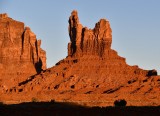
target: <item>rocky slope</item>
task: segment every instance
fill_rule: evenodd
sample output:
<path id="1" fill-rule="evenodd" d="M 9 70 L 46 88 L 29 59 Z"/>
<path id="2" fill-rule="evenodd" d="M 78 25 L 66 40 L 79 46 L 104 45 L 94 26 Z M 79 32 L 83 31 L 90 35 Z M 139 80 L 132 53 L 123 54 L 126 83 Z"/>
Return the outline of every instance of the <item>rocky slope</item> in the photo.
<path id="1" fill-rule="evenodd" d="M 141 69 L 137 66 L 130 66 L 125 62 L 125 58 L 119 56 L 115 50 L 111 49 L 112 39 L 112 31 L 109 23 L 106 19 L 102 19 L 96 24 L 94 29 L 89 29 L 81 25 L 79 21 L 77 11 L 73 11 L 69 19 L 69 29 L 70 41 L 68 45 L 68 56 L 64 59 L 60 61 L 54 66 L 42 72 L 38 75 L 33 76 L 15 86 L 15 87 L 5 91 L 4 97 L 0 99 L 5 101 L 11 98 L 17 101 L 19 100 L 24 101 L 31 101 L 33 97 L 43 101 L 57 100 L 55 101 L 64 101 L 75 102 L 83 105 L 96 106 L 104 106 L 113 105 L 114 100 L 120 99 L 122 98 L 127 100 L 128 105 L 160 105 L 160 90 L 160 76 L 157 76 L 157 70 L 145 70 Z"/>
<path id="2" fill-rule="evenodd" d="M 40 48 L 41 42 L 41 40 L 37 40 L 35 34 L 31 31 L 29 27 L 24 27 L 24 23 L 17 21 L 16 21 L 11 18 L 6 15 L 8 14 L 0 14 L 0 91 L 4 89 L 8 89 L 13 86 L 17 85 L 20 82 L 28 78 L 28 77 L 41 72 L 41 70 L 47 69 L 46 68 L 46 55 L 45 51 Z"/>

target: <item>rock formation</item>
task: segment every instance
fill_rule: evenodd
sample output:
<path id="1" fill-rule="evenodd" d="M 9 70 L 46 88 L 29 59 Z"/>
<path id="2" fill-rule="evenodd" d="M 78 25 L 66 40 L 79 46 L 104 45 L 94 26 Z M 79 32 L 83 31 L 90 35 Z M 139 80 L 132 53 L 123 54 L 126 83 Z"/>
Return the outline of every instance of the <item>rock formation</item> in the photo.
<path id="1" fill-rule="evenodd" d="M 85 88 L 87 90 L 86 88 L 94 89 L 97 87 L 108 88 L 108 90 L 114 87 L 123 85 L 124 84 L 131 80 L 137 79 L 137 77 L 146 77 L 154 75 L 156 72 L 156 70 L 150 71 L 141 69 L 137 66 L 130 66 L 126 64 L 125 59 L 125 58 L 118 56 L 117 52 L 115 50 L 111 49 L 112 37 L 112 31 L 110 27 L 109 21 L 105 20 L 107 19 L 102 19 L 95 25 L 94 29 L 89 29 L 81 25 L 78 18 L 77 11 L 73 11 L 69 19 L 69 29 L 70 41 L 68 45 L 68 54 L 67 58 L 57 63 L 57 65 L 61 65 L 62 66 L 66 64 L 73 65 L 67 67 L 68 71 L 63 71 L 64 74 L 63 74 L 65 78 L 68 78 L 68 81 L 61 82 L 58 87 L 63 90 L 70 90 L 74 85 L 74 90 L 77 90 Z M 155 72 L 154 74 L 151 72 Z"/>
<path id="2" fill-rule="evenodd" d="M 119 56 L 115 50 L 111 49 L 112 37 L 112 31 L 109 23 L 106 19 L 102 19 L 96 24 L 94 29 L 89 29 L 81 25 L 79 21 L 77 11 L 73 11 L 69 19 L 69 31 L 70 41 L 68 45 L 68 56 L 64 59 L 60 61 L 54 66 L 42 72 L 38 75 L 32 76 L 26 80 L 21 82 L 15 87 L 5 91 L 6 95 L 10 94 L 12 99 L 16 100 L 29 101 L 34 97 L 40 100 L 51 101 L 49 100 L 61 101 L 76 102 L 83 105 L 98 106 L 104 106 L 113 105 L 114 101 L 118 99 L 124 99 L 127 101 L 127 105 L 160 105 L 160 92 L 158 91 L 160 86 L 160 76 L 157 76 L 157 70 L 145 70 L 141 69 L 137 66 L 130 66 L 125 62 L 125 58 Z M 0 99 L 7 100 L 11 98 L 6 96 Z M 136 102 L 135 99 L 138 101 L 144 101 L 142 102 Z"/>
<path id="3" fill-rule="evenodd" d="M 46 69 L 46 55 L 45 51 L 40 48 L 41 42 L 41 41 L 36 39 L 36 35 L 31 31 L 29 27 L 24 27 L 24 23 L 17 21 L 14 20 L 7 16 L 7 14 L 0 14 L 0 79 L 2 84 L 5 88 L 9 88 L 7 87 L 12 86 L 18 82 L 20 82 L 25 79 L 32 75 L 37 74 L 35 73 L 40 73 L 40 71 Z"/>
<path id="4" fill-rule="evenodd" d="M 68 45 L 68 56 L 76 56 L 91 55 L 95 55 L 104 56 L 111 48 L 112 39 L 112 35 L 111 33 L 112 31 L 110 27 L 109 21 L 105 20 L 106 19 L 101 19 L 97 24 L 96 22 L 95 28 L 91 30 L 86 27 L 83 27 L 80 23 L 78 18 L 77 11 L 73 11 L 69 19 L 69 29 L 70 41 L 71 41 Z"/>

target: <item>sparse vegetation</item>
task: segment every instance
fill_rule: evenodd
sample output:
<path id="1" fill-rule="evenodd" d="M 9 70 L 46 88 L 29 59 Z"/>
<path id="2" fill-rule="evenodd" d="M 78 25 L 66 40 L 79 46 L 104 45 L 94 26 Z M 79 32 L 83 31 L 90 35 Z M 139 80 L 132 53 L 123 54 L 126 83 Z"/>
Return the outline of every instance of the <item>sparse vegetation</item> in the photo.
<path id="1" fill-rule="evenodd" d="M 114 106 L 118 107 L 117 106 L 119 107 L 120 106 L 126 106 L 127 103 L 126 100 L 123 99 L 119 99 L 114 102 Z"/>
<path id="2" fill-rule="evenodd" d="M 55 103 L 55 100 L 52 99 L 50 102 L 53 103 Z"/>
<path id="3" fill-rule="evenodd" d="M 0 106 L 4 105 L 3 102 L 0 102 Z"/>
<path id="4" fill-rule="evenodd" d="M 33 97 L 32 100 L 32 102 L 39 102 L 39 100 L 37 98 Z"/>

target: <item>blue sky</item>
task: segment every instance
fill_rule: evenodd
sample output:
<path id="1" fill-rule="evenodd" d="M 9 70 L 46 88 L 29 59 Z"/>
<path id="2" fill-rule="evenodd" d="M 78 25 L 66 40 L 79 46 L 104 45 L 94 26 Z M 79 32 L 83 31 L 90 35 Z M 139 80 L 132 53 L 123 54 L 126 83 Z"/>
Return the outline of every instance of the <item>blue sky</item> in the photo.
<path id="1" fill-rule="evenodd" d="M 160 14 L 159 16 L 160 8 L 160 0 L 0 0 L 0 13 L 8 13 L 9 16 L 16 20 L 24 22 L 27 27 L 28 25 L 37 36 L 37 38 L 42 40 L 42 48 L 46 50 L 47 54 L 47 63 L 48 67 L 52 66 L 61 59 L 65 58 L 67 55 L 67 43 L 69 42 L 68 29 L 68 19 L 72 10 L 77 10 L 79 14 L 79 18 L 81 23 L 89 28 L 93 28 L 96 22 L 97 22 L 102 18 L 107 18 L 110 22 L 112 30 L 113 40 L 112 48 L 118 52 L 120 56 L 125 57 L 128 64 L 131 65 L 139 65 L 140 68 L 147 69 L 156 69 L 160 72 Z"/>

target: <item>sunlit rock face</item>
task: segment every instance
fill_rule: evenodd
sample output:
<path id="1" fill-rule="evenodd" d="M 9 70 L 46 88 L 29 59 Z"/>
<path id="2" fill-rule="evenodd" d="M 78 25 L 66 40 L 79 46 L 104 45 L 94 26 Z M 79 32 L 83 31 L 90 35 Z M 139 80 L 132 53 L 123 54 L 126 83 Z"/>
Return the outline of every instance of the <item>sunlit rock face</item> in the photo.
<path id="1" fill-rule="evenodd" d="M 137 65 L 133 66 L 128 65 L 123 57 L 119 56 L 115 50 L 111 49 L 112 41 L 112 32 L 109 21 L 102 19 L 97 23 L 93 29 L 88 29 L 87 27 L 83 27 L 79 20 L 77 11 L 73 11 L 69 19 L 69 24 L 68 28 L 70 39 L 68 46 L 68 53 L 67 57 L 60 61 L 53 67 L 41 72 L 39 75 L 32 76 L 25 80 L 21 82 L 16 86 L 5 91 L 3 98 L 3 100 L 15 99 L 19 99 L 29 101 L 34 97 L 41 101 L 50 101 L 52 100 L 66 102 L 76 102 L 82 105 L 95 106 L 106 106 L 113 105 L 114 101 L 118 99 L 124 99 L 127 101 L 127 105 L 138 106 L 151 105 L 155 104 L 160 106 L 160 93 L 159 89 L 160 85 L 160 76 L 157 76 L 157 70 L 144 70 L 138 67 Z M 36 41 L 35 36 L 29 29 L 25 29 L 25 31 L 22 31 L 24 40 L 22 45 L 24 45 L 23 53 L 20 52 L 22 60 L 30 59 L 32 66 L 39 57 L 43 60 L 41 56 L 35 56 L 38 52 L 34 51 L 34 47 L 36 50 L 35 41 Z M 26 55 L 30 53 L 27 49 L 29 45 L 32 48 L 30 56 Z M 29 38 L 32 38 L 32 43 L 28 45 Z M 7 98 L 6 95 L 13 95 Z M 143 102 L 137 102 L 134 100 L 141 101 Z"/>
<path id="2" fill-rule="evenodd" d="M 66 64 L 70 64 L 69 71 L 65 71 L 65 75 L 69 76 L 74 75 L 72 78 L 65 82 L 60 84 L 60 85 L 64 87 L 64 89 L 70 89 L 70 85 L 75 85 L 73 89 L 82 89 L 83 87 L 88 88 L 95 88 L 96 84 L 99 87 L 110 88 L 118 86 L 120 86 L 125 83 L 126 83 L 130 80 L 135 79 L 137 79 L 137 77 L 145 77 L 152 71 L 149 71 L 141 69 L 137 66 L 130 66 L 126 63 L 125 58 L 119 56 L 115 50 L 111 49 L 112 39 L 112 29 L 111 29 L 109 21 L 105 19 L 100 19 L 98 23 L 96 23 L 94 28 L 92 29 L 88 29 L 87 27 L 83 27 L 79 20 L 77 11 L 73 11 L 70 16 L 69 19 L 69 24 L 68 29 L 70 38 L 70 42 L 68 44 L 68 54 L 67 58 L 57 63 L 58 65 L 62 66 Z M 71 81 L 74 80 L 73 82 Z"/>
<path id="3" fill-rule="evenodd" d="M 40 48 L 41 42 L 41 40 L 37 40 L 36 37 L 36 36 L 31 30 L 29 27 L 25 27 L 24 24 L 24 23 L 14 20 L 11 18 L 6 14 L 0 14 L 0 80 L 5 83 L 4 84 L 5 86 L 9 86 L 13 85 L 21 80 L 22 80 L 27 77 L 41 72 L 41 70 L 47 69 L 46 68 L 46 55 L 45 51 Z"/>
<path id="4" fill-rule="evenodd" d="M 77 11 L 73 11 L 69 19 L 69 29 L 70 41 L 71 41 L 68 46 L 68 55 L 71 56 L 75 56 L 92 55 L 105 56 L 106 53 L 111 49 L 112 37 L 112 31 L 110 27 L 109 21 L 105 20 L 107 19 L 102 19 L 97 23 L 96 24 L 94 29 L 88 29 L 87 27 L 83 27 L 80 23 L 78 17 Z"/>

